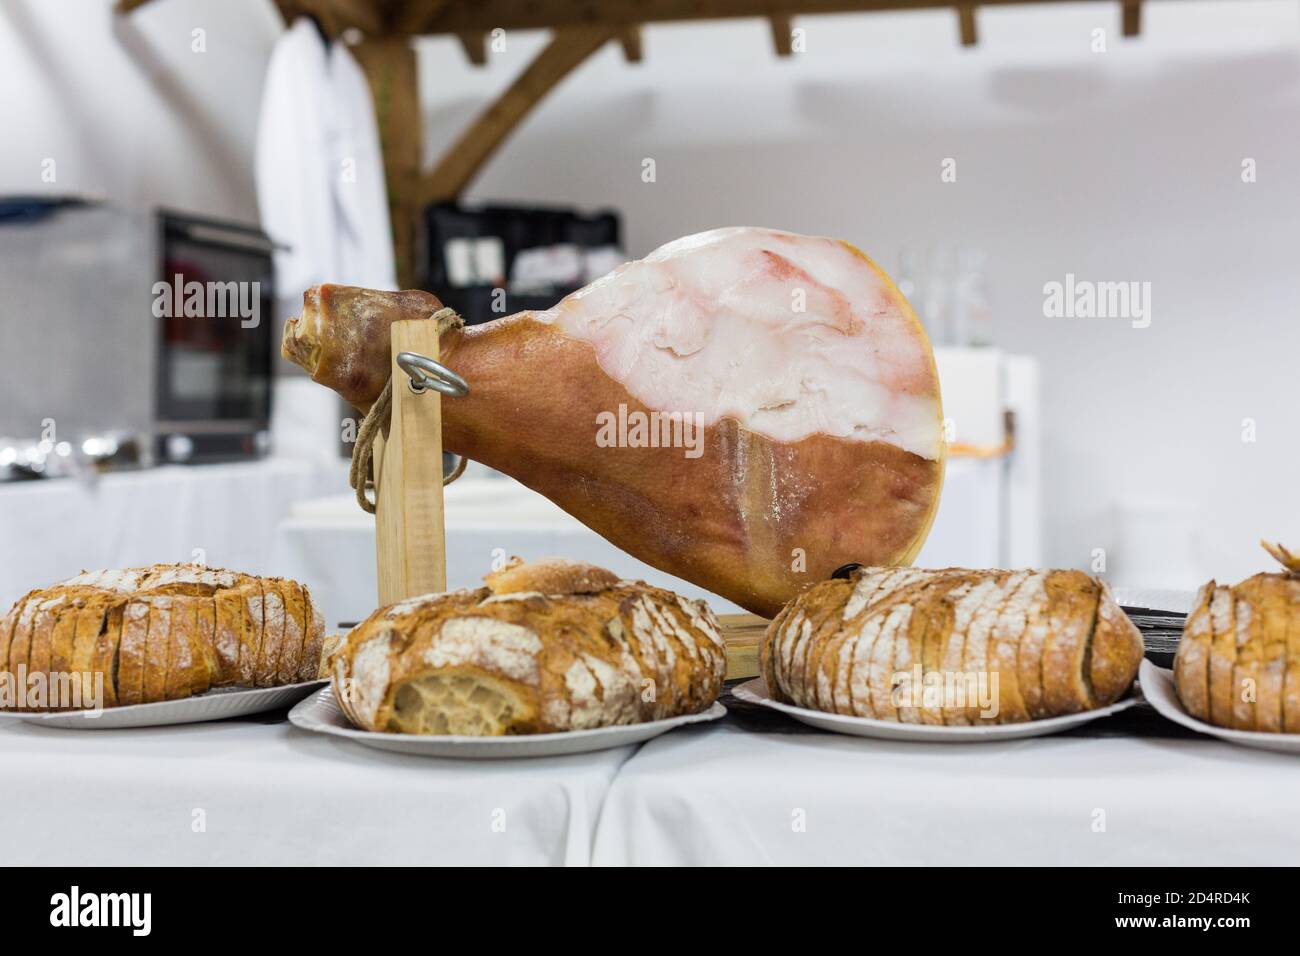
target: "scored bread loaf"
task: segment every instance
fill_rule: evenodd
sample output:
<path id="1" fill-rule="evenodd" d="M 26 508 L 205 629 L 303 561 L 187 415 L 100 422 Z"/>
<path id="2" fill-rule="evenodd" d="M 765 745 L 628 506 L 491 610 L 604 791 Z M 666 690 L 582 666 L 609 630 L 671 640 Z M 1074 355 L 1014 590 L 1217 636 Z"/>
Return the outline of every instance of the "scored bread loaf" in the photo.
<path id="1" fill-rule="evenodd" d="M 1139 631 L 1117 605 L 1106 584 L 1075 570 L 1016 571 L 861 567 L 844 577 L 820 582 L 786 605 L 766 630 L 760 649 L 761 673 L 774 699 L 819 711 L 908 723 L 959 725 L 1021 722 L 1093 709 L 1114 702 L 1130 688 L 1144 651 Z"/>
<path id="2" fill-rule="evenodd" d="M 60 584 L 25 595 L 0 620 L 0 709 L 44 710 L 107 707 L 180 699 L 223 686 L 274 686 L 321 678 L 324 620 L 304 586 L 282 579 L 260 577 L 197 565 L 180 564 L 112 571 L 85 572 Z"/>
<path id="3" fill-rule="evenodd" d="M 704 711 L 716 700 L 727 662 L 717 620 L 707 605 L 640 582 L 622 581 L 606 570 L 577 562 L 549 559 L 526 564 L 517 560 L 487 577 L 485 588 L 426 595 L 380 609 L 354 628 L 329 659 L 338 704 L 353 723 L 366 730 L 415 734 L 487 736 L 554 732 L 642 722 Z"/>
<path id="4" fill-rule="evenodd" d="M 1300 733 L 1300 557 L 1276 545 L 1264 545 L 1284 566 L 1283 573 L 1259 573 L 1231 587 L 1210 581 L 1201 588 L 1188 615 L 1174 663 L 1175 690 L 1189 714 L 1210 724 L 1232 729 L 1266 732 Z"/>

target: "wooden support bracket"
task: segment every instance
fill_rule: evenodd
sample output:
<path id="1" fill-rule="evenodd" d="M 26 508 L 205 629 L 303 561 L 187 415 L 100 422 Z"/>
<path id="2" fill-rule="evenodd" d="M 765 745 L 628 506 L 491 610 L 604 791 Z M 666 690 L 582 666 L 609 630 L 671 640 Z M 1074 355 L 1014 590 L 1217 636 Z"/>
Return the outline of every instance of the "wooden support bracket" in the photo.
<path id="1" fill-rule="evenodd" d="M 793 18 L 787 15 L 772 16 L 769 20 L 775 52 L 781 57 L 787 57 L 793 54 Z"/>
<path id="2" fill-rule="evenodd" d="M 626 63 L 640 63 L 643 59 L 642 29 L 638 24 L 624 27 L 619 34 L 619 41 L 622 47 Z"/>
<path id="3" fill-rule="evenodd" d="M 431 172 L 424 177 L 421 192 L 423 201 L 427 203 L 454 199 L 460 195 L 496 150 L 527 115 L 561 80 L 616 34 L 615 27 L 581 27 L 556 32 L 549 43 L 504 92 L 459 138 L 444 154 Z"/>
<path id="4" fill-rule="evenodd" d="M 959 23 L 960 41 L 963 46 L 973 46 L 977 44 L 977 32 L 975 10 L 974 4 L 960 4 L 957 8 Z"/>
<path id="5" fill-rule="evenodd" d="M 413 288 L 417 280 L 415 253 L 420 207 L 418 191 L 421 172 L 423 131 L 418 89 L 418 71 L 416 54 L 408 37 L 366 39 L 351 49 L 366 76 L 373 95 L 376 119 L 383 157 L 397 277 L 401 288 Z"/>
<path id="6" fill-rule="evenodd" d="M 417 352 L 437 361 L 439 354 L 437 323 L 425 320 L 398 320 L 391 325 L 391 372 L 393 376 L 391 423 L 387 438 L 377 440 L 374 447 L 376 503 L 376 549 L 380 607 L 422 594 L 446 590 L 446 571 L 440 394 L 430 388 L 417 395 L 408 386 L 408 375 L 396 365 L 396 355 L 403 351 Z"/>
<path id="7" fill-rule="evenodd" d="M 477 67 L 485 66 L 487 62 L 487 34 L 481 32 L 457 34 L 457 38 L 469 62 Z"/>
<path id="8" fill-rule="evenodd" d="M 1126 37 L 1139 36 L 1141 28 L 1141 0 L 1122 0 L 1122 34 Z"/>
<path id="9" fill-rule="evenodd" d="M 426 32 L 428 26 L 433 23 L 448 5 L 449 0 L 403 0 L 395 8 L 391 16 L 393 32 L 402 35 L 420 35 Z"/>

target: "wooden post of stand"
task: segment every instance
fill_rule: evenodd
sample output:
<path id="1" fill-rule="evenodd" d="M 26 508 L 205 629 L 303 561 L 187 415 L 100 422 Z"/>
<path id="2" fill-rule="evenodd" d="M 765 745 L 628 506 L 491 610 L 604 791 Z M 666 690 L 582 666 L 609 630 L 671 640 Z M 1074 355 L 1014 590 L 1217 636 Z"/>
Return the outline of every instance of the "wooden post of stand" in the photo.
<path id="1" fill-rule="evenodd" d="M 408 375 L 396 365 L 396 356 L 405 350 L 437 360 L 440 356 L 437 323 L 425 320 L 400 320 L 391 325 L 391 373 L 393 377 L 391 423 L 387 439 L 376 439 L 374 455 L 376 499 L 376 537 L 379 604 L 388 605 L 416 595 L 446 590 L 446 578 L 440 394 L 431 388 L 417 394 L 410 390 Z"/>

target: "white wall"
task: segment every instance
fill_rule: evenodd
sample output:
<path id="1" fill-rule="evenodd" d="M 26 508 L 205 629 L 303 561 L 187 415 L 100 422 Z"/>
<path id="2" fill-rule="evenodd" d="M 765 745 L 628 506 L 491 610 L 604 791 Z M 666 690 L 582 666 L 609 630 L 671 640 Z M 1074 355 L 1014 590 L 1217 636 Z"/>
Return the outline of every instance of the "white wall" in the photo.
<path id="1" fill-rule="evenodd" d="M 1093 548 L 1108 548 L 1112 576 L 1130 580 L 1235 578 L 1264 567 L 1258 536 L 1300 541 L 1300 511 L 1293 504 L 1300 449 L 1293 381 L 1300 344 L 1300 284 L 1294 261 L 1300 238 L 1299 18 L 1293 2 L 1177 2 L 1146 3 L 1143 38 L 1120 39 L 1117 3 L 979 11 L 980 46 L 961 49 L 952 12 L 807 18 L 807 52 L 778 62 L 762 22 L 653 27 L 645 32 L 645 64 L 627 66 L 612 46 L 570 77 L 518 132 L 471 190 L 471 198 L 610 205 L 623 211 L 630 248 L 638 255 L 675 236 L 723 224 L 751 223 L 847 237 L 891 267 L 900 246 L 946 239 L 986 250 L 999 345 L 1041 358 L 1045 396 L 1045 558 L 1054 565 L 1087 566 Z M 108 0 L 0 0 L 0 106 L 8 133 L 0 150 L 0 191 L 39 191 L 40 159 L 57 157 L 61 189 L 88 189 L 133 203 L 161 202 L 216 214 L 253 217 L 251 151 L 261 73 L 278 28 L 269 1 L 157 0 L 131 19 L 129 47 L 109 31 Z M 451 40 L 420 42 L 429 152 L 436 153 L 542 44 L 540 35 L 511 36 L 486 70 L 471 69 Z M 1152 282 L 1152 325 L 1140 331 L 1121 321 L 1044 319 L 1042 286 L 1068 272 L 1087 278 Z M 1114 508 L 1125 503 L 1182 504 L 1202 538 L 1194 555 L 1180 542 L 1140 557 L 1113 525 Z M 958 161 L 958 183 L 941 184 L 938 164 L 946 156 Z M 1243 156 L 1258 160 L 1258 183 L 1239 181 Z M 190 52 L 191 29 L 207 29 L 207 54 Z M 1088 49 L 1096 26 L 1108 30 L 1108 53 Z M 1242 419 L 1258 422 L 1258 442 L 1241 442 Z M 657 182 L 641 182 L 641 161 L 657 162 Z"/>
<path id="2" fill-rule="evenodd" d="M 128 18 L 113 17 L 111 0 L 0 0 L 0 111 L 5 131 L 0 142 L 0 193 L 89 193 L 134 206 L 168 205 L 195 212 L 255 221 L 257 214 L 252 172 L 252 149 L 262 77 L 280 26 L 272 4 L 261 0 L 156 0 Z M 42 181 L 44 160 L 55 160 L 56 181 Z M 193 50 L 195 29 L 202 30 L 207 52 Z"/>

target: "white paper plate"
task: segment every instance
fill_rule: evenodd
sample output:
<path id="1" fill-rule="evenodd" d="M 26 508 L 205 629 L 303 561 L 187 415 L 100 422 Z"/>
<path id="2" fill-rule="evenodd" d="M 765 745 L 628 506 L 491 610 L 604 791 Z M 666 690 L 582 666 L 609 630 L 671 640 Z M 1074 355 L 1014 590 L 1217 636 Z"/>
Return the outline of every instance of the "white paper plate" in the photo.
<path id="1" fill-rule="evenodd" d="M 1126 709 L 1139 702 L 1141 698 L 1134 693 L 1109 706 L 1076 714 L 1012 724 L 994 724 L 975 726 L 947 726 L 905 723 L 827 713 L 778 702 L 769 695 L 764 679 L 760 677 L 734 688 L 732 693 L 738 699 L 780 711 L 805 724 L 841 734 L 901 741 L 946 743 L 974 743 L 1042 736 L 1059 732 Z"/>
<path id="2" fill-rule="evenodd" d="M 331 688 L 327 687 L 302 701 L 289 712 L 290 721 L 301 729 L 343 737 L 375 748 L 428 757 L 479 759 L 540 757 L 590 752 L 643 742 L 680 726 L 715 720 L 726 714 L 726 707 L 716 702 L 707 710 L 700 713 L 650 722 L 557 733 L 493 737 L 447 735 L 431 736 L 373 732 L 356 729 L 337 705 Z"/>
<path id="3" fill-rule="evenodd" d="M 1150 661 L 1143 659 L 1140 670 L 1140 678 L 1143 694 L 1151 705 L 1163 716 L 1172 721 L 1204 734 L 1212 735 L 1233 743 L 1248 747 L 1292 754 L 1300 753 L 1300 734 L 1292 734 L 1246 731 L 1224 728 L 1212 725 L 1189 714 L 1178 698 L 1171 670 L 1159 667 Z"/>
<path id="4" fill-rule="evenodd" d="M 45 726 L 84 730 L 103 730 L 203 722 L 269 711 L 295 703 L 324 682 L 317 680 L 269 688 L 219 688 L 198 696 L 177 700 L 124 706 L 94 711 L 69 711 L 44 714 L 0 711 L 0 720 L 18 720 Z"/>

